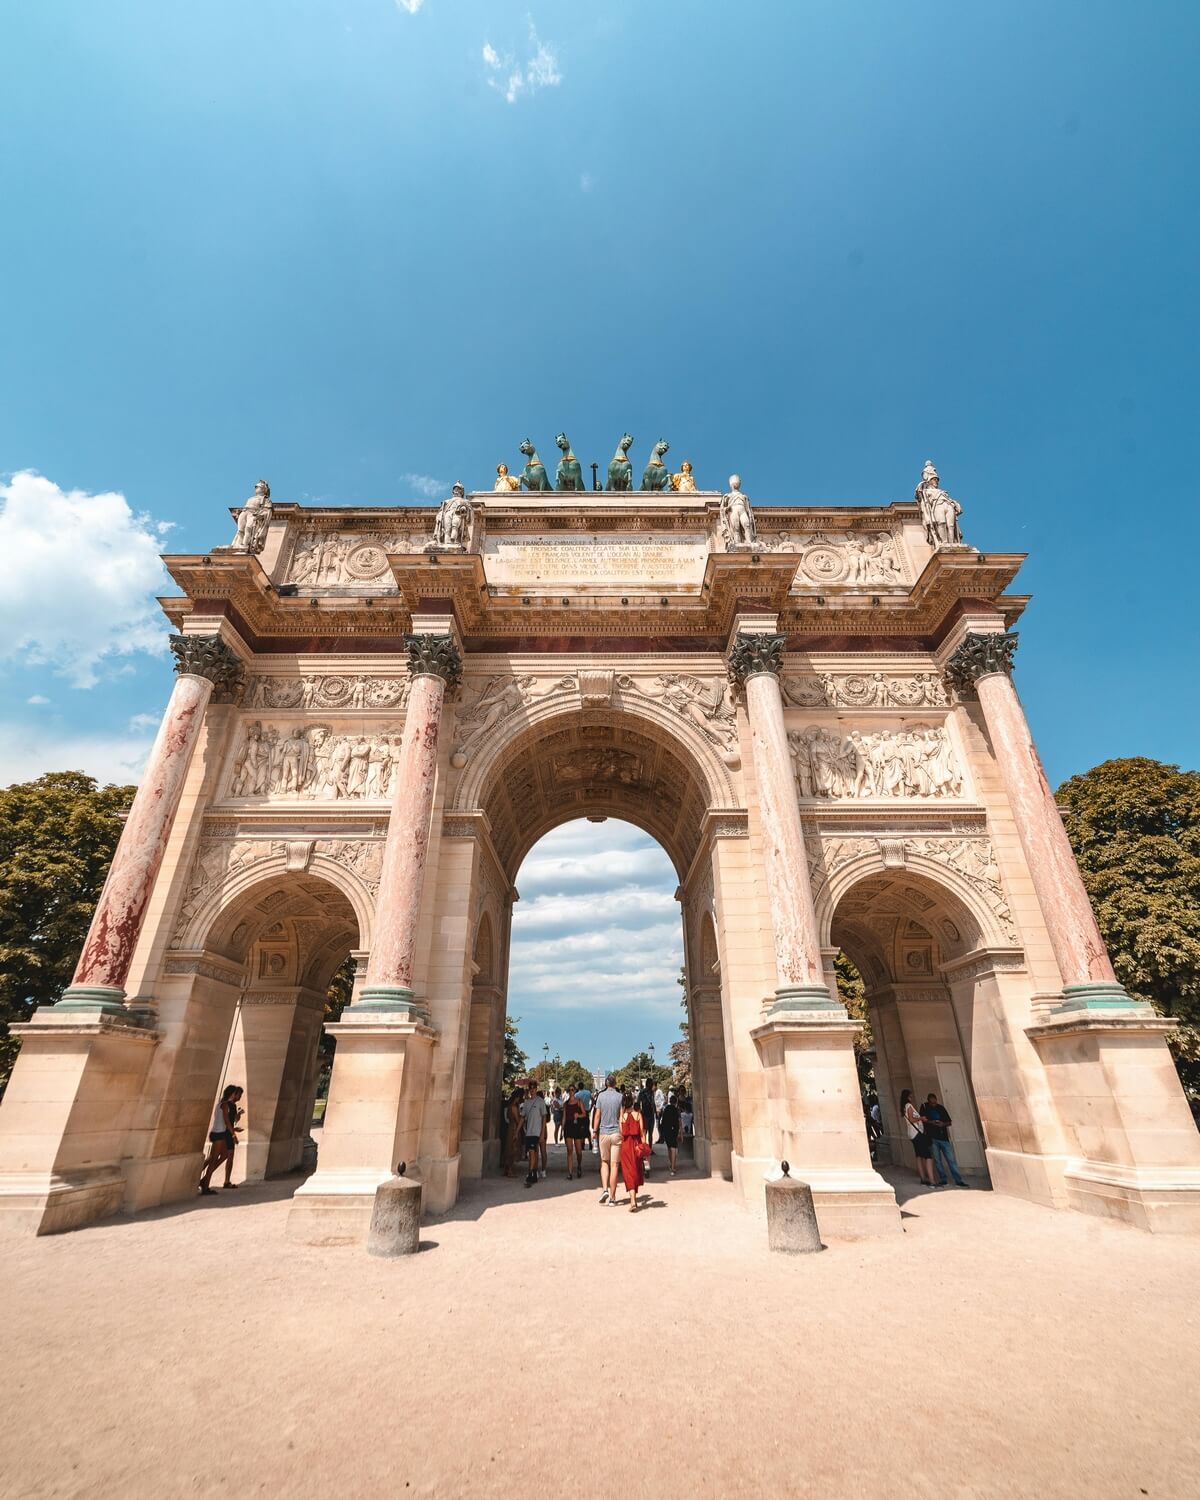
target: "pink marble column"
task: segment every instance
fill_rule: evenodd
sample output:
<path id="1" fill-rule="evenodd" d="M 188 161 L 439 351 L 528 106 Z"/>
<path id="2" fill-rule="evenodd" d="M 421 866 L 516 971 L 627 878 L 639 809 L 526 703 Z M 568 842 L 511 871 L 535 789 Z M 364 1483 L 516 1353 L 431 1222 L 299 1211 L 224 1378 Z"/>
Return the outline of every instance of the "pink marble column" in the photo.
<path id="1" fill-rule="evenodd" d="M 233 701 L 242 689 L 244 674 L 240 661 L 218 636 L 175 636 L 170 637 L 176 660 L 177 679 L 116 850 L 71 983 L 56 1007 L 56 1011 L 84 1010 L 123 1013 L 124 985 L 147 907 L 173 825 L 207 705 L 215 693 L 219 701 Z"/>
<path id="2" fill-rule="evenodd" d="M 416 1002 L 411 986 L 435 787 L 441 713 L 447 686 L 456 685 L 461 675 L 461 659 L 451 637 L 443 635 L 406 636 L 411 682 L 383 860 L 367 980 L 352 1010 L 396 1012 L 424 1019 L 424 1008 Z"/>
<path id="3" fill-rule="evenodd" d="M 764 858 L 776 953 L 777 986 L 774 1010 L 829 1010 L 842 1008 L 830 992 L 824 974 L 801 821 L 787 739 L 779 678 L 785 637 L 772 634 L 739 634 L 730 653 L 730 675 L 744 685 L 764 844 Z"/>
<path id="4" fill-rule="evenodd" d="M 1115 976 L 1054 797 L 1032 740 L 1030 729 L 1010 675 L 1017 634 L 968 634 L 947 662 L 946 678 L 961 696 L 977 694 L 999 770 L 1012 808 L 1023 851 L 1064 986 L 1064 1009 L 1128 1007 L 1134 1004 Z"/>

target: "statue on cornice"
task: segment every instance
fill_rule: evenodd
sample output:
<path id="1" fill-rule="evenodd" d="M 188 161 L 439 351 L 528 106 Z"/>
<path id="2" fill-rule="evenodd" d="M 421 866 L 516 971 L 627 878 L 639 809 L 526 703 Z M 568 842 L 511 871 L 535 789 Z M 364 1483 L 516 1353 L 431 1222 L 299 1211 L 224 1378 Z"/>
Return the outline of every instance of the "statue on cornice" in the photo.
<path id="1" fill-rule="evenodd" d="M 556 475 L 556 489 L 560 492 L 580 492 L 586 489 L 580 464 L 571 449 L 569 441 L 565 433 L 560 432 L 556 437 L 556 444 L 562 452 L 563 456 L 558 465 Z"/>
<path id="2" fill-rule="evenodd" d="M 696 485 L 693 473 L 693 467 L 690 461 L 684 459 L 679 472 L 671 475 L 671 487 L 678 493 L 696 493 Z"/>
<path id="3" fill-rule="evenodd" d="M 496 467 L 497 478 L 493 488 L 494 492 L 507 494 L 520 489 L 520 479 L 510 474 L 508 467 L 505 463 L 499 463 Z"/>
<path id="4" fill-rule="evenodd" d="M 230 551 L 252 555 L 260 553 L 263 548 L 272 514 L 269 484 L 264 480 L 258 480 L 255 485 L 253 494 L 245 503 L 238 515 L 235 538 L 229 547 Z"/>
<path id="5" fill-rule="evenodd" d="M 527 438 L 520 445 L 519 451 L 526 457 L 526 464 L 519 481 L 530 491 L 547 492 L 553 490 L 546 470 L 531 440 Z"/>
<path id="6" fill-rule="evenodd" d="M 670 446 L 665 439 L 660 439 L 655 445 L 642 477 L 641 490 L 645 492 L 660 492 L 669 488 L 671 481 L 670 473 L 663 460 Z"/>
<path id="7" fill-rule="evenodd" d="M 958 521 L 962 506 L 940 487 L 940 478 L 932 460 L 926 460 L 920 482 L 914 491 L 914 498 L 919 505 L 927 542 L 936 549 L 944 546 L 961 545 L 963 541 Z"/>
<path id="8" fill-rule="evenodd" d="M 631 490 L 632 468 L 627 454 L 634 440 L 630 433 L 625 433 L 619 442 L 613 457 L 608 466 L 606 488 L 610 492 L 622 492 Z"/>
<path id="9" fill-rule="evenodd" d="M 741 478 L 736 474 L 729 477 L 729 491 L 721 498 L 719 514 L 720 526 L 727 550 L 755 545 L 758 541 L 755 522 L 750 502 L 741 489 Z"/>
<path id="10" fill-rule="evenodd" d="M 441 504 L 433 527 L 433 545 L 440 548 L 455 549 L 465 549 L 469 542 L 473 512 L 472 504 L 465 499 L 465 489 L 461 482 L 456 482 L 452 489 L 452 495 Z"/>

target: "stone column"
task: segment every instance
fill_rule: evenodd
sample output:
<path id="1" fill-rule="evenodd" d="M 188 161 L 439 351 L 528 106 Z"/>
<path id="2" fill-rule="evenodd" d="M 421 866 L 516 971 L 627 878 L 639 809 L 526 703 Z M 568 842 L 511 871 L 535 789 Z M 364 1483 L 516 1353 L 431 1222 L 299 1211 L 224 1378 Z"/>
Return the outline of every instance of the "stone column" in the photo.
<path id="1" fill-rule="evenodd" d="M 462 672 L 461 656 L 451 635 L 410 635 L 405 638 L 411 682 L 383 860 L 367 982 L 352 1008 L 360 1012 L 398 1012 L 427 1021 L 427 1009 L 416 1001 L 412 988 L 413 966 L 434 795 L 441 714 L 447 686 L 457 686 Z"/>
<path id="2" fill-rule="evenodd" d="M 178 676 L 122 833 L 72 981 L 55 1008 L 56 1012 L 93 1011 L 124 1015 L 124 986 L 150 896 L 163 858 L 208 703 L 237 701 L 244 686 L 244 667 L 220 636 L 173 635 L 170 640 Z"/>
<path id="3" fill-rule="evenodd" d="M 800 815 L 787 740 L 779 677 L 786 637 L 769 634 L 738 634 L 729 654 L 729 672 L 735 682 L 744 687 L 764 844 L 764 861 L 775 943 L 777 986 L 773 1011 L 845 1010 L 831 994 L 824 973 Z"/>
<path id="4" fill-rule="evenodd" d="M 1017 633 L 968 634 L 950 657 L 945 668 L 946 679 L 962 697 L 977 696 L 1014 817 L 1031 878 L 1063 982 L 1063 1003 L 1057 1011 L 1128 1009 L 1135 1004 L 1114 973 L 1055 800 L 1039 758 L 1011 676 Z"/>

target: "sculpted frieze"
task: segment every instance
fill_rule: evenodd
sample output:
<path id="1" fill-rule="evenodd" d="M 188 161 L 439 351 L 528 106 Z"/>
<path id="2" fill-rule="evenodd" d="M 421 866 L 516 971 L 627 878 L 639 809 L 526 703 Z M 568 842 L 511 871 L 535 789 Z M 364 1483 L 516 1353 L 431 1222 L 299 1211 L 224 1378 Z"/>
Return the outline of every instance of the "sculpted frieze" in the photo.
<path id="1" fill-rule="evenodd" d="M 234 799 L 269 798 L 386 801 L 400 755 L 400 733 L 344 733 L 320 723 L 301 726 L 265 726 L 258 720 L 248 725 L 235 758 L 227 795 Z"/>
<path id="2" fill-rule="evenodd" d="M 469 685 L 463 689 L 463 697 L 456 710 L 456 726 L 459 737 L 451 756 L 451 764 L 459 770 L 466 764 L 491 730 L 538 701 L 575 690 L 577 683 L 576 675 L 562 677 L 539 690 L 536 677 L 528 674 L 491 677 L 482 683 Z"/>
<path id="3" fill-rule="evenodd" d="M 423 534 L 374 532 L 349 534 L 304 532 L 299 535 L 287 570 L 286 581 L 313 587 L 360 584 L 394 586 L 387 564 L 387 553 L 422 551 L 430 542 L 430 536 Z"/>
<path id="4" fill-rule="evenodd" d="M 824 585 L 869 584 L 883 586 L 902 586 L 908 581 L 894 535 L 889 531 L 839 533 L 803 533 L 781 532 L 759 536 L 758 544 L 763 550 L 800 554 L 797 582 Z"/>
<path id="5" fill-rule="evenodd" d="M 351 676 L 338 674 L 301 676 L 258 676 L 250 679 L 245 705 L 250 708 L 301 709 L 350 709 L 403 708 L 407 703 L 410 681 L 407 675 L 400 677 Z"/>
<path id="6" fill-rule="evenodd" d="M 799 795 L 808 799 L 865 798 L 936 798 L 961 796 L 963 787 L 950 742 L 943 726 L 922 724 L 900 730 L 865 733 L 856 729 L 845 733 L 817 725 L 787 734 Z"/>
<path id="7" fill-rule="evenodd" d="M 623 694 L 630 693 L 661 702 L 699 730 L 703 737 L 723 752 L 735 752 L 737 745 L 737 728 L 736 711 L 731 700 L 729 681 L 723 677 L 700 678 L 689 674 L 659 674 L 649 682 L 624 675 L 617 677 L 617 687 Z"/>
<path id="8" fill-rule="evenodd" d="M 820 673 L 782 678 L 784 702 L 795 707 L 890 707 L 934 707 L 948 705 L 948 696 L 941 680 L 932 672 L 893 676 L 881 672 L 840 674 Z"/>

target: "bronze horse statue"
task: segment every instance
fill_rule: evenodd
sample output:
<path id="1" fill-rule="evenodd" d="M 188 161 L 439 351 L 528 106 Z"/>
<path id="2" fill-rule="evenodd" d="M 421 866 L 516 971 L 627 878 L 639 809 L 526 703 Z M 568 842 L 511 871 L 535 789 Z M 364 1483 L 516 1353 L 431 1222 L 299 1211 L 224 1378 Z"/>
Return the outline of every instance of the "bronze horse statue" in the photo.
<path id="1" fill-rule="evenodd" d="M 626 432 L 618 444 L 614 455 L 608 466 L 606 487 L 606 491 L 627 491 L 631 490 L 632 470 L 628 457 L 628 451 L 633 442 L 633 437 Z"/>
<path id="2" fill-rule="evenodd" d="M 641 491 L 660 492 L 671 488 L 671 478 L 669 470 L 663 461 L 663 457 L 670 447 L 666 440 L 659 440 L 655 445 L 642 477 Z"/>
<path id="3" fill-rule="evenodd" d="M 571 450 L 569 441 L 565 434 L 561 432 L 556 437 L 556 444 L 561 449 L 563 456 L 559 463 L 556 474 L 556 489 L 561 492 L 584 491 L 586 487 L 584 482 L 581 465 Z"/>
<path id="4" fill-rule="evenodd" d="M 528 491 L 551 491 L 552 487 L 545 468 L 531 440 L 527 438 L 520 445 L 519 450 L 527 459 L 520 481 Z"/>

